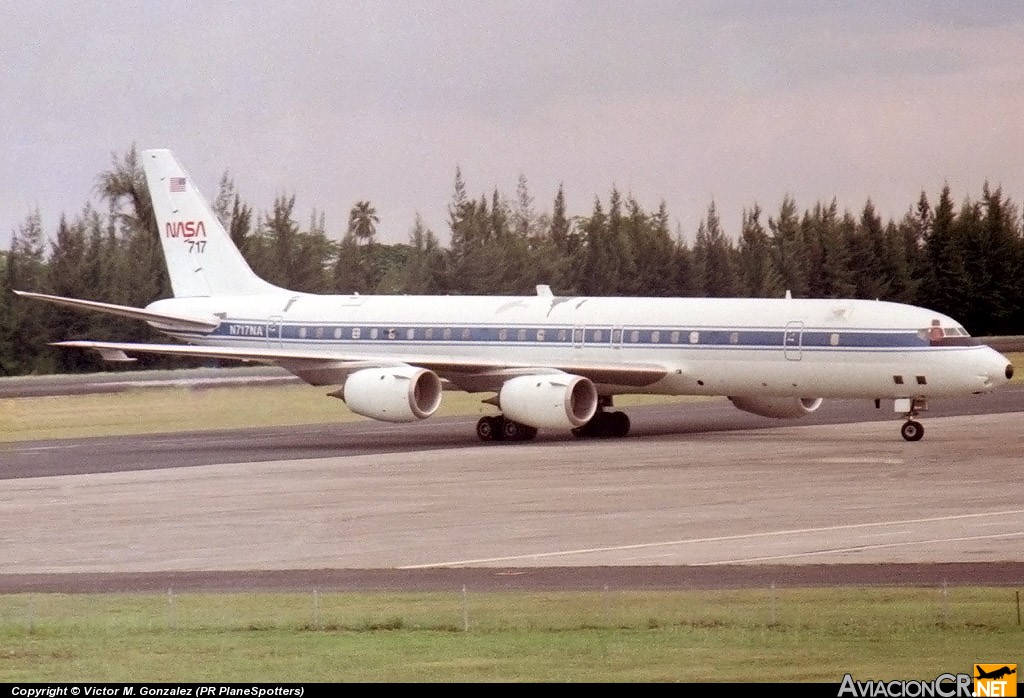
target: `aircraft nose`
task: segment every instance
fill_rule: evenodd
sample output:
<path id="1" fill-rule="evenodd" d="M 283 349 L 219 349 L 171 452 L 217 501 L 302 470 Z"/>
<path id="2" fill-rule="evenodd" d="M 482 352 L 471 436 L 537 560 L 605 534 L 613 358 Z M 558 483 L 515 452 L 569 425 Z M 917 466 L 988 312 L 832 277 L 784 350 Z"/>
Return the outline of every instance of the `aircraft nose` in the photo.
<path id="1" fill-rule="evenodd" d="M 1009 382 L 1013 378 L 1015 371 L 1011 362 L 1002 354 L 989 347 L 983 360 L 980 375 L 985 390 L 990 390 Z"/>

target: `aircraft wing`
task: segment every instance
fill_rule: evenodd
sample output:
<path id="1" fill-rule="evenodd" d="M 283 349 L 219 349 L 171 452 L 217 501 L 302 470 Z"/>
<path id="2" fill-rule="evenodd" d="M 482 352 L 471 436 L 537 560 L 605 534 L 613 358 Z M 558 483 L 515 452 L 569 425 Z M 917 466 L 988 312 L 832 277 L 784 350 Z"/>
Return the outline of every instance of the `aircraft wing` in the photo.
<path id="1" fill-rule="evenodd" d="M 461 389 L 473 392 L 496 390 L 510 377 L 558 371 L 586 377 L 596 383 L 640 387 L 652 384 L 667 375 L 668 368 L 654 364 L 557 363 L 543 366 L 516 362 L 502 363 L 463 359 L 455 356 L 408 355 L 384 357 L 366 354 L 344 354 L 331 352 L 283 349 L 110 342 L 77 340 L 56 342 L 52 345 L 97 350 L 106 360 L 131 361 L 126 353 L 145 353 L 240 361 L 279 365 L 313 385 L 340 385 L 351 372 L 364 368 L 410 365 L 432 370 Z"/>
<path id="2" fill-rule="evenodd" d="M 220 319 L 212 315 L 204 317 L 178 315 L 148 311 L 140 308 L 32 292 L 14 290 L 15 295 L 43 301 L 56 305 L 99 312 L 127 318 L 146 321 L 164 329 L 172 330 L 211 331 L 220 324 Z"/>

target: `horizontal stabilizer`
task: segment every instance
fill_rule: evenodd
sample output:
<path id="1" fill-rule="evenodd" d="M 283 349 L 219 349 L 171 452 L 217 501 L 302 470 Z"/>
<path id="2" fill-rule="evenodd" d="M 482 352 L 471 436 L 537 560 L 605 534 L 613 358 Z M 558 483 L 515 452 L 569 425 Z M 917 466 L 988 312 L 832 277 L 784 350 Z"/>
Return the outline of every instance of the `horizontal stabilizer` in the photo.
<path id="1" fill-rule="evenodd" d="M 14 290 L 15 294 L 61 306 L 93 311 L 133 319 L 146 321 L 164 330 L 213 331 L 220 323 L 219 319 L 211 315 L 206 318 L 185 316 L 154 312 L 134 307 L 38 293 Z"/>

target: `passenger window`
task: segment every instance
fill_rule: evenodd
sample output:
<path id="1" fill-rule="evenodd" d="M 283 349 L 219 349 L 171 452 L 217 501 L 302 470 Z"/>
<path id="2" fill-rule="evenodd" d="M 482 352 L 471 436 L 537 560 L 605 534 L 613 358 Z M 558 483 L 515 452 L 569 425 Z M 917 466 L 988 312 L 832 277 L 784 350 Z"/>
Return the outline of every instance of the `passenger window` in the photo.
<path id="1" fill-rule="evenodd" d="M 689 344 L 699 344 L 699 332 L 695 331 L 691 331 L 689 334 Z"/>

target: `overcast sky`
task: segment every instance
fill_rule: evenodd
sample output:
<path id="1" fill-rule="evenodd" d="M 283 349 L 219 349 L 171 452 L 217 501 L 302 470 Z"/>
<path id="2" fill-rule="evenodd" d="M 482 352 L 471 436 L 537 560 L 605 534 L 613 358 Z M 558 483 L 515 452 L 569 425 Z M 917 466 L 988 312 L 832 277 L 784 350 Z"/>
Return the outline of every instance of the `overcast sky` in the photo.
<path id="1" fill-rule="evenodd" d="M 95 176 L 129 148 L 172 148 L 209 199 L 226 170 L 245 201 L 264 214 L 279 194 L 296 195 L 296 219 L 305 227 L 313 209 L 326 213 L 328 233 L 339 237 L 356 200 L 372 201 L 380 217 L 378 236 L 384 242 L 406 242 L 417 213 L 445 241 L 456 166 L 474 197 L 497 190 L 514 198 L 519 175 L 526 177 L 537 211 L 548 211 L 561 182 L 571 215 L 585 215 L 615 187 L 652 212 L 661 202 L 689 241 L 713 200 L 730 235 L 737 234 L 742 210 L 758 203 L 770 216 L 789 193 L 801 210 L 831 198 L 857 214 L 870 197 L 884 217 L 899 219 L 925 190 L 933 202 L 946 182 L 957 201 L 979 197 L 986 179 L 1019 203 L 1024 196 L 1024 3 L 935 1 L 646 2 L 625 0 L 415 2 L 156 0 L 6 0 L 0 15 L 0 245 L 38 207 L 48 233 L 54 230 L 62 212 L 74 217 L 94 195 Z"/>

